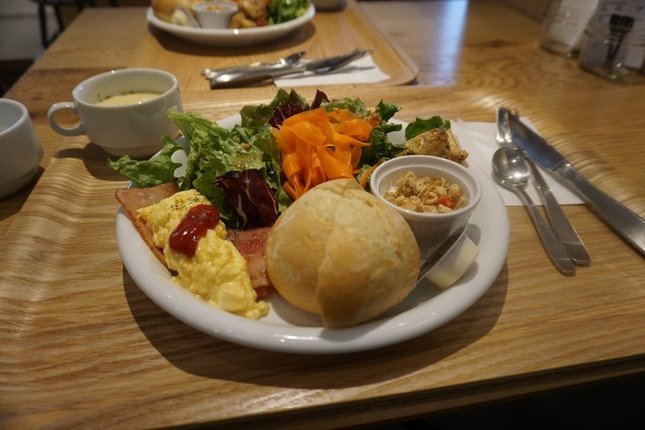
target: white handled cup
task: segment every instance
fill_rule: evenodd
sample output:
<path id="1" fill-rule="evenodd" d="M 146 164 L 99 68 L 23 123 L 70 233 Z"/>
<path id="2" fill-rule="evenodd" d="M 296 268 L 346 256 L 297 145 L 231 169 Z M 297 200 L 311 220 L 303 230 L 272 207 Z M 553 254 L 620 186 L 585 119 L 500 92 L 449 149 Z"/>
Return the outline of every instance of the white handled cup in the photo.
<path id="1" fill-rule="evenodd" d="M 167 115 L 170 109 L 183 110 L 177 80 L 172 74 L 162 70 L 145 68 L 130 68 L 110 71 L 96 75 L 82 82 L 75 87 L 72 93 L 74 101 L 53 103 L 48 112 L 48 118 L 51 128 L 60 134 L 67 136 L 87 135 L 91 141 L 110 154 L 116 156 L 128 155 L 134 158 L 146 158 L 158 151 L 162 145 L 161 136 L 176 134 L 177 128 Z M 59 123 L 56 117 L 60 111 L 71 111 L 79 118 L 79 122 L 72 126 L 66 126 Z"/>
<path id="2" fill-rule="evenodd" d="M 27 109 L 20 103 L 10 99 L 0 98 L 0 199 L 20 189 L 29 183 L 38 171 L 43 152 L 41 144 L 37 137 Z"/>

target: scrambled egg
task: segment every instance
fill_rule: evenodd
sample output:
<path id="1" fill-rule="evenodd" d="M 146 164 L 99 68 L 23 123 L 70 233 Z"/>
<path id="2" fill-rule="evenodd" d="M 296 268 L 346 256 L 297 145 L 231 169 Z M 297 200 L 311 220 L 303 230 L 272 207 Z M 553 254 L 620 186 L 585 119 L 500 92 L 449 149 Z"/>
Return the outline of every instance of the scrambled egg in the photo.
<path id="1" fill-rule="evenodd" d="M 262 301 L 256 302 L 257 295 L 251 284 L 246 261 L 232 243 L 226 240 L 227 230 L 221 220 L 215 229 L 209 229 L 206 235 L 200 239 L 194 256 L 189 257 L 172 249 L 168 243 L 172 232 L 191 208 L 199 204 L 210 204 L 207 198 L 193 189 L 176 193 L 158 203 L 138 210 L 138 214 L 152 231 L 155 245 L 163 249 L 168 268 L 178 272 L 173 279 L 185 288 L 220 309 L 251 319 L 259 319 L 268 313 L 268 304 Z"/>

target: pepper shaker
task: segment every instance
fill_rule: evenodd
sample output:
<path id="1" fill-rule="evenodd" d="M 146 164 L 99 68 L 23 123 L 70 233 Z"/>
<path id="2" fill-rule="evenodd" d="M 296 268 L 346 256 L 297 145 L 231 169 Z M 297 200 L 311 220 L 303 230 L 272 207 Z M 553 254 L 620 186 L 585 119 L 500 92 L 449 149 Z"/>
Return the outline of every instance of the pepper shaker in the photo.
<path id="1" fill-rule="evenodd" d="M 580 54 L 580 65 L 583 69 L 610 80 L 624 84 L 629 83 L 629 75 L 638 69 L 642 63 L 645 56 L 645 0 L 600 0 L 600 1 L 587 29 L 588 39 Z"/>

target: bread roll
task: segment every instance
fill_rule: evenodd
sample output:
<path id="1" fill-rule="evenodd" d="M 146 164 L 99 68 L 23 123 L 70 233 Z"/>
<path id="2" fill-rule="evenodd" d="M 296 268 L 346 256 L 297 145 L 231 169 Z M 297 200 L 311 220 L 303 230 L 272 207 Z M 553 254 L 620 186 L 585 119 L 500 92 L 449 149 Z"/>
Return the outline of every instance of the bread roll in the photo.
<path id="1" fill-rule="evenodd" d="M 176 10 L 177 6 L 183 6 L 190 10 L 192 4 L 197 2 L 197 0 L 151 0 L 151 6 L 156 16 L 161 19 L 168 22 L 172 22 L 172 17 Z"/>
<path id="2" fill-rule="evenodd" d="M 283 298 L 296 307 L 320 315 L 326 328 L 339 328 L 358 324 L 377 317 L 403 300 L 415 286 L 419 271 L 419 250 L 411 229 L 399 213 L 385 205 L 363 189 L 352 179 L 339 179 L 324 183 L 312 189 L 297 200 L 279 217 L 268 236 L 266 248 L 267 272 L 272 283 Z"/>

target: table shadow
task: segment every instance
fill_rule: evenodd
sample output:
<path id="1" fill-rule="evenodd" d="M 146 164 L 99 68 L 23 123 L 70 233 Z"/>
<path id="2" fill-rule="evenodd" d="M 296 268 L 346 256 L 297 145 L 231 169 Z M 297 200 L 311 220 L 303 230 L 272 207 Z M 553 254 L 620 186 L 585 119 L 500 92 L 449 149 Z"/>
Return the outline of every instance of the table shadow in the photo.
<path id="1" fill-rule="evenodd" d="M 399 344 L 365 352 L 333 355 L 310 355 L 279 353 L 253 349 L 226 342 L 203 333 L 183 323 L 167 313 L 146 296 L 138 287 L 124 268 L 123 273 L 124 292 L 134 319 L 150 343 L 162 356 L 179 369 L 197 376 L 245 383 L 295 388 L 318 389 L 332 389 L 366 385 L 389 380 L 415 372 L 454 354 L 485 336 L 495 326 L 505 302 L 507 287 L 507 269 L 506 264 L 494 283 L 478 301 L 463 313 L 448 323 L 426 334 Z M 378 371 L 374 370 L 378 362 Z"/>
<path id="2" fill-rule="evenodd" d="M 0 221 L 11 217 L 19 212 L 38 182 L 44 171 L 44 167 L 39 167 L 38 170 L 32 179 L 23 187 L 10 194 L 0 198 Z"/>
<path id="3" fill-rule="evenodd" d="M 128 179 L 109 167 L 107 163 L 108 160 L 116 160 L 120 157 L 109 154 L 96 144 L 89 142 L 83 147 L 77 147 L 62 149 L 56 153 L 56 158 L 62 159 L 65 158 L 74 158 L 82 160 L 87 171 L 91 175 L 96 179 L 110 181 L 123 181 Z"/>

